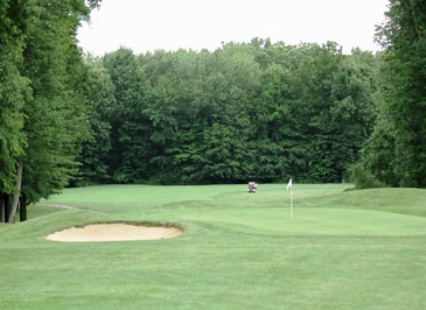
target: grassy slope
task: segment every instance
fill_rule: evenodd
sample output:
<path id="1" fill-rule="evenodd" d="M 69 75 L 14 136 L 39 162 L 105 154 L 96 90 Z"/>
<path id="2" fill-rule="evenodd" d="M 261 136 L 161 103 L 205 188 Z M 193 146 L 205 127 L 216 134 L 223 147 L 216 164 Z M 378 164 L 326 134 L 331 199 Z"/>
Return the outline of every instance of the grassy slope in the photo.
<path id="1" fill-rule="evenodd" d="M 0 226 L 0 288 L 0 309 L 196 309 L 200 308 L 223 309 L 426 309 L 426 190 L 398 189 L 343 192 L 343 185 L 294 185 L 295 208 L 294 219 L 289 218 L 287 193 L 284 185 L 261 185 L 257 194 L 246 194 L 244 185 L 212 186 L 104 186 L 67 190 L 64 195 L 52 198 L 49 203 L 75 205 L 81 210 L 49 213 L 47 207 L 32 207 L 29 214 L 38 216 L 27 222 L 11 226 Z M 44 241 L 43 236 L 58 229 L 87 222 L 119 220 L 165 221 L 179 223 L 186 228 L 185 234 L 178 238 L 160 241 L 109 243 L 60 243 Z"/>

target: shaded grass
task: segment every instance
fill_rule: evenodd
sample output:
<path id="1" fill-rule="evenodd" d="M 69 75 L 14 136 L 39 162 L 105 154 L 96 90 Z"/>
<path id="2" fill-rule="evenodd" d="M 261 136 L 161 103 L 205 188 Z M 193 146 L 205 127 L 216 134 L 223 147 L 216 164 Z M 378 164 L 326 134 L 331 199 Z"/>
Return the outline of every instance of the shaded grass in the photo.
<path id="1" fill-rule="evenodd" d="M 342 185 L 294 185 L 295 208 L 294 219 L 289 219 L 288 194 L 282 185 L 260 185 L 257 195 L 246 194 L 244 185 L 194 187 L 108 186 L 66 190 L 63 196 L 54 197 L 49 203 L 71 204 L 82 209 L 48 213 L 17 225 L 0 226 L 0 285 L 3 289 L 0 298 L 0 309 L 281 309 L 424 309 L 426 305 L 426 227 L 424 191 L 403 190 L 397 193 L 392 190 L 345 192 Z M 94 222 L 117 221 L 162 221 L 182 224 L 186 232 L 178 238 L 159 241 L 141 241 L 95 243 L 68 243 L 48 242 L 42 238 L 52 232 L 66 227 Z M 30 207 L 30 216 L 39 207 Z"/>

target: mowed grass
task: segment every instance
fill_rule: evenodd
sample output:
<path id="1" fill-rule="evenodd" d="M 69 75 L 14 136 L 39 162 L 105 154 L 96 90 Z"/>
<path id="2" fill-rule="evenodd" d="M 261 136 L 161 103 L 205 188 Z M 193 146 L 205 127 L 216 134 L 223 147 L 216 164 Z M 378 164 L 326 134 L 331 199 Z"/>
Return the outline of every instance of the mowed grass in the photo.
<path id="1" fill-rule="evenodd" d="M 426 309 L 426 190 L 406 189 L 382 189 L 358 191 L 343 191 L 349 186 L 337 185 L 294 185 L 294 217 L 290 218 L 289 195 L 284 184 L 261 185 L 257 194 L 246 194 L 246 185 L 184 186 L 146 186 L 142 185 L 122 186 L 115 185 L 68 189 L 62 195 L 53 197 L 43 204 L 75 206 L 78 210 L 64 210 L 43 205 L 29 207 L 30 220 L 17 225 L 0 225 L 0 309 L 360 309 Z M 89 243 L 63 243 L 44 240 L 47 234 L 68 227 L 87 223 L 119 220 L 175 223 L 186 229 L 181 236 L 168 240 Z"/>

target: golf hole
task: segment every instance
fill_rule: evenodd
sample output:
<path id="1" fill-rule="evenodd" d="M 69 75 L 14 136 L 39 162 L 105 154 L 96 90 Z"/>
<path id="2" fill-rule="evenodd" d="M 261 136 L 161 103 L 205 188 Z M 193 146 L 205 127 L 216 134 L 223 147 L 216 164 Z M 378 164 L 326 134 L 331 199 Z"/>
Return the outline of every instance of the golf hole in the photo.
<path id="1" fill-rule="evenodd" d="M 148 240 L 160 240 L 173 238 L 179 236 L 183 232 L 181 228 L 170 226 L 150 226 L 138 225 L 127 223 L 105 223 L 101 224 L 90 224 L 83 227 L 71 227 L 48 235 L 45 239 L 52 241 L 67 242 L 98 242 L 125 241 Z"/>

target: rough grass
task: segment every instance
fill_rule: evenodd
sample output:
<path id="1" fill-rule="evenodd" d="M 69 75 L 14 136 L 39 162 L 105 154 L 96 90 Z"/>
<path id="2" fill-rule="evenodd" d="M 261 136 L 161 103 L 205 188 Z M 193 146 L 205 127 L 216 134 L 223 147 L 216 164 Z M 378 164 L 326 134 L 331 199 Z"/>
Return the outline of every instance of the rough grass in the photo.
<path id="1" fill-rule="evenodd" d="M 101 186 L 68 190 L 44 203 L 71 205 L 80 209 L 66 210 L 37 206 L 29 208 L 31 220 L 14 225 L 0 225 L 0 309 L 299 309 L 426 309 L 426 190 L 402 189 L 381 189 L 343 192 L 348 187 L 340 185 L 300 185 L 294 184 L 294 218 L 289 217 L 289 195 L 284 185 L 260 185 L 257 194 L 247 194 L 243 185 L 191 186 Z M 158 241 L 141 241 L 93 243 L 60 243 L 43 240 L 47 234 L 68 227 L 103 221 L 136 221 L 177 223 L 185 228 L 185 233 L 177 238 Z"/>

